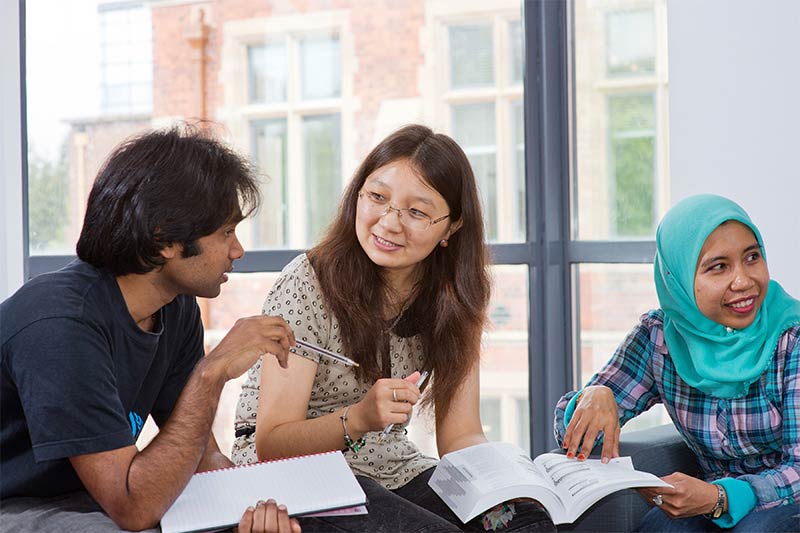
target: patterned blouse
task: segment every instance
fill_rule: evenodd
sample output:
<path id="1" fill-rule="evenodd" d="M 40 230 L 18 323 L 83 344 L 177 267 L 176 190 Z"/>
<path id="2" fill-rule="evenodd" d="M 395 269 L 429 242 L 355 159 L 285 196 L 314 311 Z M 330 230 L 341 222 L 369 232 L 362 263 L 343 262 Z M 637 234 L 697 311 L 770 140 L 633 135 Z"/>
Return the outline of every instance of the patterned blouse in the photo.
<path id="1" fill-rule="evenodd" d="M 761 377 L 751 385 L 746 395 L 731 400 L 709 396 L 685 383 L 676 372 L 663 336 L 663 311 L 655 310 L 641 316 L 640 322 L 617 349 L 609 363 L 588 381 L 587 385 L 605 385 L 612 389 L 618 404 L 621 425 L 658 403 L 663 403 L 676 427 L 697 458 L 704 480 L 709 482 L 726 477 L 733 477 L 750 483 L 757 499 L 756 511 L 796 502 L 800 499 L 800 326 L 791 327 L 779 337 L 773 360 Z M 564 413 L 569 401 L 577 392 L 573 391 L 561 398 L 556 407 L 555 432 L 557 441 L 561 444 L 564 434 Z"/>
<path id="2" fill-rule="evenodd" d="M 339 354 L 343 352 L 342 342 L 337 332 L 339 327 L 335 318 L 327 313 L 317 277 L 306 255 L 302 254 L 286 266 L 267 296 L 262 312 L 269 315 L 280 315 L 291 325 L 297 338 L 317 345 Z M 436 459 L 423 455 L 407 437 L 403 425 L 397 424 L 385 439 L 378 441 L 380 431 L 365 433 L 366 445 L 357 452 L 346 450 L 342 434 L 342 448 L 348 462 L 355 474 L 370 477 L 390 490 L 401 487 L 424 471 L 436 465 Z M 318 363 L 307 412 L 308 419 L 329 414 L 361 400 L 374 383 L 358 380 L 353 369 L 298 347 L 297 354 Z M 232 452 L 232 460 L 237 464 L 256 462 L 255 435 L 251 428 L 255 428 L 261 372 L 260 361 L 250 369 L 243 385 L 236 413 L 235 428 L 237 433 Z M 423 359 L 421 341 L 417 336 L 404 338 L 391 333 L 390 342 L 391 378 L 404 378 L 421 367 Z"/>

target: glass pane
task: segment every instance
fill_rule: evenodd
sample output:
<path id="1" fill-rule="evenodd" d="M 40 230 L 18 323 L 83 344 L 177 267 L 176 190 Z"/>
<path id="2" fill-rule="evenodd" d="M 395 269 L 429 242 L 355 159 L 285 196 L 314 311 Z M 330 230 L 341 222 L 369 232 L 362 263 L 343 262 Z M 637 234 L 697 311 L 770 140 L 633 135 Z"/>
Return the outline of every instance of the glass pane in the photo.
<path id="1" fill-rule="evenodd" d="M 493 242 L 520 240 L 525 223 L 520 165 L 523 143 L 519 130 L 522 92 L 519 82 L 509 95 L 508 80 L 495 80 L 493 58 L 498 54 L 492 28 L 500 20 L 511 43 L 502 43 L 514 80 L 520 80 L 521 30 L 519 19 L 508 19 L 508 7 L 489 10 L 468 25 L 448 26 L 452 17 L 443 15 L 433 34 L 409 6 L 398 4 L 393 10 L 395 22 L 378 32 L 348 33 L 345 21 L 386 15 L 384 7 L 365 2 L 343 9 L 343 18 L 330 17 L 330 28 L 321 31 L 318 16 L 323 7 L 309 6 L 307 12 L 286 15 L 291 31 L 270 25 L 270 18 L 249 9 L 227 13 L 223 31 L 206 5 L 141 2 L 109 3 L 98 0 L 87 0 L 69 6 L 58 0 L 30 0 L 27 4 L 26 70 L 31 212 L 31 253 L 73 254 L 90 186 L 103 161 L 119 142 L 146 129 L 171 125 L 179 117 L 214 120 L 213 129 L 236 149 L 252 157 L 270 178 L 268 203 L 278 198 L 284 204 L 261 211 L 270 221 L 242 233 L 244 247 L 309 247 L 327 215 L 307 219 L 307 204 L 294 198 L 321 197 L 305 187 L 331 175 L 337 182 L 320 188 L 337 193 L 369 150 L 390 131 L 407 122 L 423 122 L 451 135 L 463 135 L 479 178 L 487 211 L 487 230 Z M 475 86 L 485 92 L 479 101 L 499 103 L 463 106 L 452 123 L 434 124 L 432 117 L 446 115 L 453 104 L 419 89 L 436 85 L 424 77 L 449 69 L 458 65 L 461 91 Z M 309 100 L 327 99 L 319 114 L 340 116 L 339 133 L 333 139 L 339 157 L 306 154 L 306 118 L 317 112 Z M 454 46 L 439 53 L 422 53 L 434 41 L 451 41 Z M 259 120 L 284 124 L 279 134 L 269 127 L 256 136 Z M 50 205 L 42 199 L 57 185 L 66 191 Z M 185 36 L 208 35 L 203 49 L 194 48 Z M 336 165 L 335 173 L 316 165 L 323 156 Z M 497 97 L 486 98 L 485 90 L 496 90 Z M 313 179 L 306 174 L 306 166 L 316 174 Z M 53 87 L 59 87 L 58 98 L 53 98 Z M 269 104 L 268 111 L 252 104 Z M 84 58 L 77 68 L 73 58 Z M 288 97 L 291 89 L 299 99 Z"/>
<path id="2" fill-rule="evenodd" d="M 87 195 L 99 167 L 118 142 L 143 131 L 176 123 L 176 116 L 214 120 L 213 132 L 256 163 L 264 180 L 262 209 L 253 220 L 240 223 L 239 232 L 245 250 L 310 247 L 336 208 L 343 187 L 366 154 L 394 128 L 416 121 L 460 139 L 474 164 L 486 206 L 487 227 L 493 240 L 515 240 L 524 226 L 522 203 L 522 84 L 495 76 L 495 56 L 511 62 L 510 79 L 520 80 L 519 19 L 509 21 L 509 13 L 520 13 L 521 3 L 482 6 L 466 25 L 448 26 L 464 13 L 463 7 L 455 4 L 427 18 L 415 3 L 349 2 L 331 12 L 329 2 L 305 3 L 302 9 L 282 11 L 280 26 L 273 15 L 242 2 L 120 2 L 101 19 L 101 1 L 27 0 L 26 49 L 30 240 L 32 253 L 74 253 Z M 500 402 L 502 439 L 527 447 L 527 430 L 521 429 L 527 397 L 527 272 L 525 267 L 494 267 L 496 288 L 491 311 L 495 326 L 485 337 L 483 394 Z M 238 297 L 245 309 L 235 314 L 257 314 L 266 287 L 262 286 Z M 207 301 L 205 314 L 215 315 L 217 305 L 225 307 L 232 280 L 218 299 Z M 120 67 L 115 79 L 130 77 L 119 84 L 105 83 L 106 65 Z M 392 20 L 375 31 L 352 21 Z M 194 48 L 186 36 L 207 34 L 205 46 Z M 459 89 L 460 102 L 449 101 L 437 90 Z M 230 325 L 207 324 L 210 338 Z M 449 78 L 442 89 L 431 77 L 446 72 Z M 494 27 L 506 23 L 495 43 Z M 442 123 L 434 117 L 449 116 L 454 109 L 452 120 Z M 481 90 L 477 99 L 467 93 L 473 88 Z M 242 284 L 258 278 L 244 275 Z"/>
<path id="3" fill-rule="evenodd" d="M 469 26 L 450 26 L 449 31 L 450 75 L 450 89 L 460 89 L 472 87 L 484 87 L 494 84 L 493 41 L 492 27 L 488 25 L 473 25 Z"/>
<path id="4" fill-rule="evenodd" d="M 151 88 L 148 84 L 147 90 L 131 90 L 132 85 L 148 78 L 152 69 L 152 51 L 150 45 L 152 38 L 152 28 L 148 9 L 141 5 L 130 5 L 126 6 L 102 7 L 98 10 L 100 38 L 98 40 L 102 61 L 100 68 L 102 98 L 102 111 L 109 113 L 148 113 L 152 107 Z M 132 65 L 138 65 L 137 70 Z"/>
<path id="5" fill-rule="evenodd" d="M 263 103 L 282 102 L 286 100 L 287 74 L 287 66 L 286 47 L 284 43 L 274 43 L 248 47 L 249 100 L 253 103 Z"/>
<path id="6" fill-rule="evenodd" d="M 514 21 L 509 24 L 509 35 L 511 55 L 511 79 L 512 83 L 521 83 L 523 80 L 523 63 L 524 59 L 523 52 L 523 41 L 520 21 Z"/>
<path id="7" fill-rule="evenodd" d="M 495 109 L 492 103 L 457 105 L 452 106 L 452 128 L 453 136 L 464 150 L 470 161 L 477 181 L 482 200 L 487 234 L 489 241 L 498 241 L 497 172 L 497 152 L 495 128 Z"/>
<path id="8" fill-rule="evenodd" d="M 287 203 L 287 135 L 286 120 L 280 119 L 255 121 L 251 124 L 252 134 L 252 151 L 255 157 L 255 161 L 262 173 L 261 189 L 263 198 L 268 199 L 274 206 L 267 209 L 261 209 L 253 219 L 243 223 L 251 225 L 250 240 L 255 247 L 279 247 L 287 244 L 287 215 L 285 207 Z"/>
<path id="9" fill-rule="evenodd" d="M 216 347 L 238 318 L 261 314 L 261 306 L 279 273 L 273 272 L 246 274 L 236 272 L 229 274 L 228 282 L 222 286 L 221 294 L 217 298 L 211 299 L 197 298 L 205 330 L 205 348 L 207 353 Z M 247 378 L 245 374 L 239 378 L 226 383 L 221 394 L 216 416 L 212 428 L 221 452 L 229 458 L 234 438 L 232 427 L 235 414 L 235 410 L 242 382 Z"/>
<path id="10" fill-rule="evenodd" d="M 656 222 L 655 215 L 655 120 L 654 99 L 652 93 L 642 95 L 630 95 L 610 96 L 608 100 L 609 138 L 611 146 L 610 161 L 610 171 L 613 203 L 611 207 L 611 231 L 613 236 L 622 237 L 647 237 L 654 234 Z"/>
<path id="11" fill-rule="evenodd" d="M 480 413 L 483 430 L 488 440 L 493 441 L 502 441 L 501 425 L 502 425 L 501 415 L 500 398 L 481 398 L 480 403 Z"/>
<path id="12" fill-rule="evenodd" d="M 512 136 L 512 166 L 513 171 L 512 188 L 512 196 L 515 200 L 509 210 L 512 221 L 511 225 L 512 231 L 510 240 L 519 241 L 524 241 L 526 233 L 526 201 L 525 155 L 523 102 L 519 100 L 511 104 Z"/>
<path id="13" fill-rule="evenodd" d="M 653 266 L 649 264 L 581 264 L 574 267 L 573 278 L 577 290 L 579 311 L 575 328 L 579 355 L 575 363 L 577 378 L 576 388 L 581 387 L 609 361 L 617 347 L 637 324 L 641 315 L 659 306 L 653 281 Z M 627 423 L 623 430 L 641 429 L 670 422 L 669 417 L 660 405 Z"/>
<path id="14" fill-rule="evenodd" d="M 524 265 L 496 265 L 492 267 L 493 287 L 489 310 L 490 324 L 484 334 L 481 362 L 481 419 L 488 438 L 516 444 L 525 450 L 530 450 L 529 429 L 530 420 L 528 386 L 528 268 Z M 422 452 L 437 457 L 433 420 L 417 414 L 409 426 L 409 437 L 420 446 Z"/>
<path id="15" fill-rule="evenodd" d="M 642 10 L 614 12 L 609 13 L 607 19 L 607 68 L 609 75 L 626 75 L 651 74 L 655 72 L 656 57 L 654 13 L 652 9 Z"/>
<path id="16" fill-rule="evenodd" d="M 574 12 L 573 84 L 574 104 L 572 149 L 575 155 L 572 182 L 573 205 L 578 209 L 572 213 L 572 237 L 582 240 L 653 239 L 657 222 L 670 205 L 669 192 L 670 188 L 668 142 L 668 82 L 666 74 L 666 58 L 657 55 L 667 48 L 666 42 L 657 43 L 655 38 L 666 39 L 666 32 L 656 33 L 655 28 L 666 26 L 666 20 L 658 20 L 665 11 L 653 8 L 656 0 L 646 0 L 636 5 L 642 7 L 632 11 L 620 11 L 618 2 L 611 0 L 576 0 Z M 625 80 L 618 79 L 623 72 Z"/>
<path id="17" fill-rule="evenodd" d="M 331 220 L 338 206 L 338 200 L 341 190 L 341 139 L 339 115 L 305 117 L 303 121 L 304 155 L 304 163 L 307 194 L 303 202 L 306 207 L 306 219 L 308 224 L 305 241 L 310 245 L 318 239 Z"/>
<path id="18" fill-rule="evenodd" d="M 302 96 L 304 100 L 313 99 L 339 97 L 341 93 L 341 69 L 340 42 L 337 36 L 304 39 L 300 45 L 302 76 Z"/>

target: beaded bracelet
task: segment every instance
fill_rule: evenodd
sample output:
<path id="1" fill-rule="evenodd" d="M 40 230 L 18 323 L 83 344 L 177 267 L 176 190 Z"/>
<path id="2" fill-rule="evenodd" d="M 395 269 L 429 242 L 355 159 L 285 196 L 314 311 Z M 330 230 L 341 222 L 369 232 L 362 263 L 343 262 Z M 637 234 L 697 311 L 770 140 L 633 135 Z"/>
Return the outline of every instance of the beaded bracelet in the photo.
<path id="1" fill-rule="evenodd" d="M 344 411 L 340 418 L 342 420 L 342 424 L 344 433 L 344 441 L 347 448 L 354 452 L 358 452 L 361 448 L 365 446 L 366 442 L 365 437 L 362 435 L 357 441 L 353 441 L 349 434 L 347 430 L 346 425 L 347 414 L 351 406 L 347 406 Z"/>

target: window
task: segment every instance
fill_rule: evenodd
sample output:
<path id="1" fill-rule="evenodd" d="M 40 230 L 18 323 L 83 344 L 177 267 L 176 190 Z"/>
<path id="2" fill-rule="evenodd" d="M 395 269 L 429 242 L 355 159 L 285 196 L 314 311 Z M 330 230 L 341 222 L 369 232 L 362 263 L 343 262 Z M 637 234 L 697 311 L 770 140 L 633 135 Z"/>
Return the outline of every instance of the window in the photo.
<path id="1" fill-rule="evenodd" d="M 341 129 L 342 65 L 339 35 L 334 33 L 304 33 L 299 31 L 281 35 L 268 35 L 270 41 L 246 45 L 248 98 L 239 107 L 242 120 L 249 124 L 252 154 L 264 176 L 263 185 L 265 197 L 281 201 L 281 209 L 263 209 L 250 222 L 245 244 L 257 248 L 308 247 L 318 239 L 333 216 L 342 187 Z M 235 79 L 234 84 L 245 80 Z"/>
<path id="2" fill-rule="evenodd" d="M 654 13 L 652 9 L 637 10 L 614 12 L 609 12 L 607 16 L 607 71 L 609 76 L 651 74 L 655 73 L 656 54 Z"/>
<path id="3" fill-rule="evenodd" d="M 666 49 L 666 8 L 663 0 L 629 1 L 599 0 L 577 0 L 573 9 L 574 47 L 571 51 L 573 92 L 571 210 L 571 289 L 573 297 L 573 377 L 575 389 L 580 387 L 607 362 L 644 312 L 659 307 L 653 282 L 652 265 L 656 224 L 669 205 L 668 133 Z M 663 409 L 653 409 L 625 426 L 625 430 L 642 428 L 670 421 Z"/>
<path id="4" fill-rule="evenodd" d="M 439 98 L 449 131 L 462 146 L 469 158 L 476 176 L 482 199 L 487 233 L 490 242 L 517 242 L 525 240 L 524 179 L 520 179 L 524 153 L 517 149 L 525 145 L 522 136 L 522 34 L 519 12 L 511 2 L 506 7 L 487 12 L 476 12 L 467 17 L 461 12 L 462 6 L 450 6 L 458 15 L 443 16 L 441 26 L 443 75 L 440 81 Z"/>
<path id="5" fill-rule="evenodd" d="M 120 64 L 133 65 L 149 54 L 151 106 L 147 115 L 106 114 L 100 107 L 102 61 L 92 63 L 93 75 L 78 76 L 59 69 L 75 57 L 100 57 L 102 24 L 111 28 L 112 12 L 124 4 L 92 0 L 78 7 L 80 24 L 54 25 L 49 21 L 65 17 L 64 3 L 56 0 L 29 0 L 26 61 L 29 75 L 29 146 L 65 146 L 61 160 L 57 149 L 36 167 L 33 152 L 30 158 L 31 236 L 43 236 L 30 251 L 61 255 L 30 258 L 31 273 L 49 270 L 69 261 L 81 225 L 86 197 L 100 164 L 116 144 L 132 134 L 178 121 L 205 118 L 215 123 L 214 130 L 240 152 L 250 154 L 263 179 L 264 205 L 256 217 L 240 225 L 239 232 L 247 253 L 217 299 L 200 301 L 210 350 L 236 317 L 257 314 L 276 273 L 299 251 L 312 245 L 329 222 L 343 188 L 356 166 L 378 140 L 405 123 L 419 122 L 453 135 L 456 128 L 478 172 L 495 241 L 525 240 L 525 199 L 522 68 L 522 36 L 519 0 L 509 0 L 465 14 L 459 2 L 414 1 L 389 5 L 347 2 L 335 10 L 310 6 L 288 13 L 266 7 L 235 6 L 215 0 L 200 3 L 142 2 L 150 30 L 126 35 L 150 43 L 118 45 L 113 51 Z M 519 433 L 517 402 L 528 402 L 529 249 L 521 244 L 511 261 L 497 260 L 493 270 L 498 285 L 489 311 L 494 325 L 485 340 L 486 395 L 499 401 L 501 416 L 495 425 L 502 438 L 527 446 L 527 432 Z M 468 61 L 475 52 L 483 66 L 476 79 L 472 68 L 456 68 L 462 57 Z M 63 235 L 46 239 L 38 225 L 46 223 Z M 449 40 L 452 30 L 454 62 L 446 48 L 435 44 Z M 227 452 L 224 420 L 218 438 Z M 64 88 L 58 100 L 51 97 L 54 84 Z M 423 14 L 433 9 L 434 32 Z M 59 214 L 51 199 L 63 206 Z"/>
<path id="6" fill-rule="evenodd" d="M 666 37 L 666 8 L 661 0 L 629 3 L 636 8 L 624 9 L 626 3 L 606 1 L 596 2 L 581 0 L 574 4 L 575 43 L 574 50 L 574 127 L 575 143 L 572 191 L 577 209 L 573 215 L 572 234 L 579 239 L 596 240 L 619 239 L 652 239 L 657 221 L 669 205 L 668 131 Z"/>
<path id="7" fill-rule="evenodd" d="M 654 234 L 656 220 L 655 197 L 655 163 L 656 140 L 654 94 L 638 94 L 612 95 L 608 97 L 609 134 L 610 186 L 612 190 L 609 195 L 613 200 L 610 225 L 612 234 L 619 237 L 646 237 Z"/>
<path id="8" fill-rule="evenodd" d="M 126 3 L 101 4 L 98 8 L 100 31 L 101 91 L 101 109 L 103 114 L 110 115 L 145 114 L 152 110 L 152 42 L 150 13 L 148 8 L 141 4 Z"/>

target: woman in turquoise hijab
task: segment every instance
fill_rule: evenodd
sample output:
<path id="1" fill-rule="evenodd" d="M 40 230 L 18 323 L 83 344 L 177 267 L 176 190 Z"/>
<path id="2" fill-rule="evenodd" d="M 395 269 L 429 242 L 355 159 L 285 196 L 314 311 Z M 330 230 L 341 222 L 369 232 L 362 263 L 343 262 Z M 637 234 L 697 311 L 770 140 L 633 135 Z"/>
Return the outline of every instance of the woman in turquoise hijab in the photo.
<path id="1" fill-rule="evenodd" d="M 657 403 L 663 403 L 676 427 L 697 458 L 701 473 L 699 479 L 677 472 L 663 478 L 674 488 L 644 489 L 639 491 L 655 504 L 640 526 L 640 531 L 800 531 L 800 335 L 800 304 L 769 276 L 761 234 L 740 205 L 716 195 L 697 195 L 679 202 L 664 217 L 657 231 L 654 275 L 660 308 L 644 315 L 607 364 L 581 390 L 567 393 L 556 406 L 555 431 L 568 456 L 585 459 L 602 431 L 602 461 L 617 456 L 620 426 Z"/>

